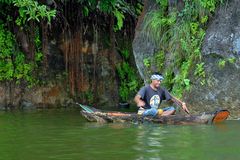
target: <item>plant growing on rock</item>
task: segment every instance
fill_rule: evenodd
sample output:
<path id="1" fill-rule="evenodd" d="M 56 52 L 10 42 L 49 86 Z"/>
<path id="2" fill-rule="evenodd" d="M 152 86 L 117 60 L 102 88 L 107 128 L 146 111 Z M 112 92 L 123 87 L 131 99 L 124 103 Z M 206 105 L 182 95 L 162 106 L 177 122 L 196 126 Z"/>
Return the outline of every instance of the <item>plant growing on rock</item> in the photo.
<path id="1" fill-rule="evenodd" d="M 120 101 L 125 102 L 130 98 L 129 96 L 134 93 L 135 93 L 139 85 L 138 79 L 136 73 L 136 72 L 132 66 L 131 67 L 128 61 L 129 61 L 129 51 L 127 50 L 123 50 L 122 49 L 121 54 L 123 57 L 124 61 L 118 64 L 117 65 L 116 70 L 117 68 L 117 72 L 120 82 L 119 93 L 120 97 Z"/>
<path id="2" fill-rule="evenodd" d="M 0 74 L 0 81 L 13 81 L 17 83 L 24 82 L 30 87 L 38 83 L 35 72 L 37 68 L 41 65 L 43 59 L 42 48 L 42 44 L 40 38 L 39 26 L 35 25 L 34 24 L 46 19 L 49 22 L 55 16 L 56 12 L 55 10 L 49 10 L 46 5 L 40 5 L 37 1 L 31 0 L 4 0 L 0 2 L 0 8 L 4 8 L 4 13 L 2 9 L 0 12 L 1 19 L 0 24 Z M 14 31 L 17 32 L 14 36 Z M 16 14 L 12 14 L 13 11 Z M 18 40 L 21 39 L 22 41 Z"/>
<path id="3" fill-rule="evenodd" d="M 146 35 L 146 37 L 152 39 L 159 46 L 160 50 L 164 50 L 169 56 L 172 63 L 167 66 L 167 69 L 162 66 L 158 66 L 159 70 L 164 70 L 165 78 L 165 82 L 166 80 L 168 85 L 167 87 L 172 90 L 176 97 L 182 97 L 183 92 L 189 90 L 191 85 L 190 74 L 192 74 L 197 78 L 202 79 L 200 84 L 205 84 L 205 77 L 204 64 L 201 60 L 201 47 L 205 34 L 206 26 L 209 18 L 214 12 L 216 8 L 223 0 L 186 0 L 183 2 L 183 8 L 178 10 L 177 6 L 170 5 L 169 0 L 155 0 L 159 5 L 159 9 L 152 11 L 146 15 L 145 20 L 145 24 L 144 28 Z"/>

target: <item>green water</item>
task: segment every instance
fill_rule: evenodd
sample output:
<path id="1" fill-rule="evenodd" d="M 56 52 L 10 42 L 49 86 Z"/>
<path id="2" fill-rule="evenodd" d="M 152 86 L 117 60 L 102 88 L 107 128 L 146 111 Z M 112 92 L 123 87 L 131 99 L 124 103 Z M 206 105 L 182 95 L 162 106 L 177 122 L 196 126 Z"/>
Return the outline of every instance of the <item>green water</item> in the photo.
<path id="1" fill-rule="evenodd" d="M 134 124 L 106 124 L 88 123 L 81 117 L 78 111 L 36 111 L 34 112 L 0 112 L 0 159 L 7 160 L 44 160 L 48 159 L 55 160 L 103 160 L 112 159 L 143 160 L 147 159 L 152 160 L 190 160 L 194 159 L 205 160 L 233 160 L 240 159 L 240 121 L 228 121 L 219 125 L 200 125 L 188 126 L 160 125 L 144 124 L 140 125 Z"/>

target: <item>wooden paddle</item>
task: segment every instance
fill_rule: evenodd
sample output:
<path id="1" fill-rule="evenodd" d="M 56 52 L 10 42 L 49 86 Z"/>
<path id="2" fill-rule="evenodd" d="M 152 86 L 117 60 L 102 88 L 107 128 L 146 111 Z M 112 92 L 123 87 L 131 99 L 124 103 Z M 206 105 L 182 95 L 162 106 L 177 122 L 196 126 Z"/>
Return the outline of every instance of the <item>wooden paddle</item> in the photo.
<path id="1" fill-rule="evenodd" d="M 178 106 L 182 107 L 182 100 L 181 102 L 180 100 L 169 93 L 171 95 L 172 99 L 172 101 L 178 105 Z M 189 116 L 190 113 L 187 108 L 184 110 Z M 182 109 L 183 109 L 184 108 L 182 108 Z"/>

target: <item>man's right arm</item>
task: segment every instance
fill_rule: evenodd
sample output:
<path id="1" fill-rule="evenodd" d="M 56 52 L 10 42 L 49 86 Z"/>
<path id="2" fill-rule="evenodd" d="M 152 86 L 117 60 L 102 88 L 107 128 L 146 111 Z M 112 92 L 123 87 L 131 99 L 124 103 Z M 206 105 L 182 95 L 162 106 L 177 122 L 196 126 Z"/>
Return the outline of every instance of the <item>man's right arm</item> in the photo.
<path id="1" fill-rule="evenodd" d="M 142 87 L 138 92 L 135 97 L 134 100 L 136 103 L 138 107 L 144 107 L 145 105 L 145 100 L 144 102 L 143 97 L 145 97 L 146 89 L 146 87 Z"/>
<path id="2" fill-rule="evenodd" d="M 134 100 L 136 103 L 138 107 L 144 107 L 145 106 L 145 102 L 141 99 L 141 96 L 137 94 L 134 99 Z"/>

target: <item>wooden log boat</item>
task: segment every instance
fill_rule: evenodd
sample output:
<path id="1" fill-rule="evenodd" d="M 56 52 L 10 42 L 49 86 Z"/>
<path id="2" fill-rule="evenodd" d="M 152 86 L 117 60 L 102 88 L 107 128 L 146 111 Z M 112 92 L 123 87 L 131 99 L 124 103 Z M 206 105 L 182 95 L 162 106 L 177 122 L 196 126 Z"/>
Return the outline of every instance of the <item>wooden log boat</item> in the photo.
<path id="1" fill-rule="evenodd" d="M 199 115 L 181 115 L 161 116 L 157 116 L 153 117 L 147 116 L 142 116 L 135 113 L 127 113 L 112 111 L 104 111 L 88 106 L 76 103 L 82 108 L 81 113 L 83 117 L 85 117 L 88 121 L 93 122 L 109 123 L 120 122 L 125 122 L 140 123 L 147 122 L 163 124 L 187 125 L 192 124 L 213 124 L 217 123 L 222 122 L 227 119 L 230 114 L 231 113 L 227 110 L 219 110 L 209 113 L 203 113 Z"/>

